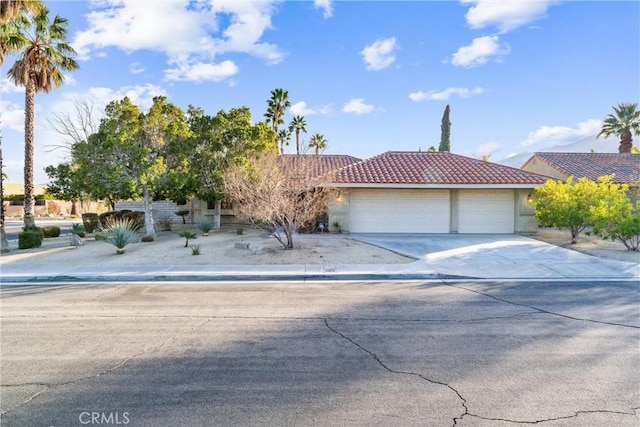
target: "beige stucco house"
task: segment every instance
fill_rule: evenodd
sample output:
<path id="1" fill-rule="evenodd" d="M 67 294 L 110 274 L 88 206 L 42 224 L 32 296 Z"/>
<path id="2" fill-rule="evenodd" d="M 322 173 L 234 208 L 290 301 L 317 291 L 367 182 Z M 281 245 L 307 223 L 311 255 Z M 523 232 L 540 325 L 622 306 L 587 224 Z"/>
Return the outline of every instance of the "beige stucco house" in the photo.
<path id="1" fill-rule="evenodd" d="M 544 175 L 446 152 L 387 152 L 366 160 L 349 165 L 336 172 L 332 184 L 338 191 L 329 208 L 329 226 L 353 233 L 503 233 L 534 234 L 537 229 L 531 198 L 534 188 L 542 186 L 549 177 Z"/>

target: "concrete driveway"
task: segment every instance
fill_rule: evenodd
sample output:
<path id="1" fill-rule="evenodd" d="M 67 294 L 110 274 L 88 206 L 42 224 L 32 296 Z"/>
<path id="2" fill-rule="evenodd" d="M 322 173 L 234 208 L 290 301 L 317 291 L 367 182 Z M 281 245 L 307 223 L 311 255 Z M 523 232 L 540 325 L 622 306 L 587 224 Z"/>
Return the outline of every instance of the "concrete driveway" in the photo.
<path id="1" fill-rule="evenodd" d="M 635 279 L 640 278 L 640 264 L 604 259 L 583 254 L 519 235 L 425 234 L 417 235 L 379 234 L 353 234 L 352 237 L 358 240 L 383 247 L 418 259 L 428 270 L 432 270 L 441 275 L 493 279 L 602 278 Z"/>

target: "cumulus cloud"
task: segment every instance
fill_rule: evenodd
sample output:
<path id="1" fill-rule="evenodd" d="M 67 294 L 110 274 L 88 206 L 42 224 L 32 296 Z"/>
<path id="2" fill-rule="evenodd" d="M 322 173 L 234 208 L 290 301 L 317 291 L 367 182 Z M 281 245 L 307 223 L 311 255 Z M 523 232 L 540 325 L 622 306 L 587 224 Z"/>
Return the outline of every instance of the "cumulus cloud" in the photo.
<path id="1" fill-rule="evenodd" d="M 378 40 L 367 46 L 360 52 L 366 65 L 366 69 L 376 71 L 389 67 L 396 59 L 394 53 L 396 46 L 396 40 L 394 36 L 390 38 Z"/>
<path id="2" fill-rule="evenodd" d="M 546 0 L 516 0 L 506 1 L 484 0 L 460 0 L 463 3 L 472 5 L 467 12 L 465 16 L 468 24 L 471 28 L 479 29 L 494 25 L 498 28 L 500 32 L 505 33 L 519 27 L 534 21 L 544 16 L 549 6 L 554 1 Z"/>
<path id="3" fill-rule="evenodd" d="M 510 51 L 510 47 L 506 44 L 501 45 L 498 36 L 484 36 L 474 39 L 470 45 L 460 47 L 457 52 L 453 54 L 451 61 L 453 65 L 469 68 L 485 64 L 492 56 L 498 63 L 503 55 L 507 55 Z"/>
<path id="4" fill-rule="evenodd" d="M 212 81 L 221 81 L 238 73 L 238 67 L 231 61 L 227 60 L 218 64 L 212 63 L 179 63 L 176 68 L 165 70 L 165 75 L 168 81 L 191 81 L 195 82 Z"/>
<path id="5" fill-rule="evenodd" d="M 344 105 L 342 109 L 343 112 L 348 113 L 360 115 L 369 113 L 375 110 L 375 105 L 365 103 L 364 98 L 353 98 Z"/>
<path id="6" fill-rule="evenodd" d="M 95 109 L 98 111 L 103 111 L 105 106 L 110 102 L 115 100 L 119 100 L 127 96 L 132 102 L 143 110 L 147 110 L 151 107 L 153 98 L 157 96 L 167 96 L 166 91 L 157 85 L 147 84 L 146 85 L 124 86 L 115 89 L 104 87 L 93 87 L 83 94 L 68 94 L 67 99 L 79 98 L 83 95 L 88 97 L 95 102 Z"/>
<path id="7" fill-rule="evenodd" d="M 23 107 L 17 104 L 4 100 L 0 100 L 0 115 L 3 127 L 13 130 L 17 132 L 24 133 L 25 120 L 24 111 Z"/>
<path id="8" fill-rule="evenodd" d="M 261 58 L 271 63 L 280 62 L 285 56 L 276 45 L 261 41 L 265 31 L 271 28 L 271 17 L 274 11 L 273 0 L 247 0 L 243 1 L 223 0 L 212 2 L 181 0 L 155 2 L 153 8 L 138 0 L 113 0 L 106 2 L 92 2 L 93 11 L 87 15 L 89 28 L 76 33 L 72 43 L 82 59 L 104 54 L 104 49 L 112 47 L 128 52 L 147 50 L 164 53 L 171 64 L 179 62 L 191 65 L 187 67 L 179 67 L 168 70 L 168 76 L 175 80 L 187 80 L 194 78 L 199 81 L 210 75 L 211 80 L 218 81 L 220 76 L 229 75 L 229 62 L 215 60 L 216 56 L 228 53 L 244 53 Z M 222 65 L 223 73 L 218 69 Z"/>
<path id="9" fill-rule="evenodd" d="M 323 12 L 323 16 L 325 19 L 333 16 L 333 1 L 331 0 L 314 0 L 314 7 L 322 10 Z"/>
<path id="10" fill-rule="evenodd" d="M 533 132 L 529 133 L 528 138 L 519 145 L 525 147 L 529 147 L 537 145 L 552 145 L 572 142 L 581 138 L 596 135 L 600 130 L 602 124 L 602 120 L 590 119 L 578 124 L 577 128 L 561 126 L 542 126 Z"/>
<path id="11" fill-rule="evenodd" d="M 478 95 L 484 93 L 484 89 L 481 87 L 471 88 L 473 89 L 458 87 L 450 87 L 440 91 L 430 91 L 426 92 L 420 91 L 414 92 L 409 94 L 409 98 L 414 101 L 432 100 L 441 101 L 449 100 L 455 94 L 461 98 L 467 98 L 473 95 Z"/>
<path id="12" fill-rule="evenodd" d="M 6 77 L 1 79 L 0 80 L 0 93 L 23 93 L 25 89 L 21 86 L 17 85 L 7 78 Z"/>
<path id="13" fill-rule="evenodd" d="M 331 112 L 331 108 L 328 106 L 312 109 L 313 108 L 308 108 L 306 102 L 300 101 L 291 106 L 289 110 L 294 115 L 306 116 L 319 114 L 322 115 L 328 114 Z"/>

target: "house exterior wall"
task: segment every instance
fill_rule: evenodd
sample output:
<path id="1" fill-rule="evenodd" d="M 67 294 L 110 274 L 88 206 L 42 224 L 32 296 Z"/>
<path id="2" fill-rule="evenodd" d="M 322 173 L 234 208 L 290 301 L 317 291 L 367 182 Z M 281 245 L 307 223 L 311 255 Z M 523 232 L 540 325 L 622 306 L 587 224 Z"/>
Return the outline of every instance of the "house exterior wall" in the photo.
<path id="1" fill-rule="evenodd" d="M 503 190 L 511 192 L 514 199 L 513 206 L 513 232 L 516 234 L 527 235 L 532 235 L 537 232 L 538 224 L 534 217 L 534 212 L 532 199 L 534 190 L 533 188 L 505 189 Z M 350 190 L 342 188 L 330 202 L 328 210 L 330 231 L 337 231 L 334 225 L 335 221 L 339 223 L 340 227 L 343 232 L 350 232 L 351 225 L 349 222 Z M 449 189 L 450 199 L 449 219 L 450 223 L 450 233 L 456 233 L 460 230 L 458 220 L 460 216 L 459 189 Z M 477 191 L 489 190 L 487 189 L 478 189 Z"/>
<path id="2" fill-rule="evenodd" d="M 330 200 L 328 208 L 328 224 L 330 232 L 349 232 L 349 216 L 350 192 L 346 189 L 342 189 L 336 192 L 334 197 Z"/>
<path id="3" fill-rule="evenodd" d="M 566 180 L 567 175 L 559 171 L 553 167 L 546 163 L 534 157 L 533 158 L 524 165 L 523 165 L 521 169 L 528 172 L 531 172 L 549 176 L 562 181 Z"/>
<path id="4" fill-rule="evenodd" d="M 519 189 L 515 191 L 515 233 L 522 235 L 532 235 L 536 233 L 538 228 L 538 223 L 534 216 L 533 199 L 534 188 L 529 189 Z"/>

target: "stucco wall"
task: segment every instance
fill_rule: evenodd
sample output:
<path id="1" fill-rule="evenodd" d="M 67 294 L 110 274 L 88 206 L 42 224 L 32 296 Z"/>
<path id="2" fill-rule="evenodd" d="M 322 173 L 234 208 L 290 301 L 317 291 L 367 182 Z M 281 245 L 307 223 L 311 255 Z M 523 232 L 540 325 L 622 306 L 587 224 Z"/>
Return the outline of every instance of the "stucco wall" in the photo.
<path id="1" fill-rule="evenodd" d="M 335 222 L 339 224 L 340 231 L 347 232 L 349 231 L 349 210 L 350 194 L 348 190 L 342 189 L 336 193 L 329 203 L 328 212 L 328 220 L 329 230 L 332 232 L 338 232 L 339 230 L 334 226 Z"/>
<path id="2" fill-rule="evenodd" d="M 536 233 L 538 228 L 538 223 L 534 217 L 533 200 L 534 188 L 530 189 L 521 189 L 515 190 L 515 219 L 514 226 L 516 234 L 528 235 L 532 235 Z"/>
<path id="3" fill-rule="evenodd" d="M 529 162 L 524 165 L 521 169 L 526 171 L 540 174 L 552 177 L 556 179 L 564 181 L 567 177 L 566 175 L 560 172 L 546 163 L 539 160 L 533 157 Z"/>

